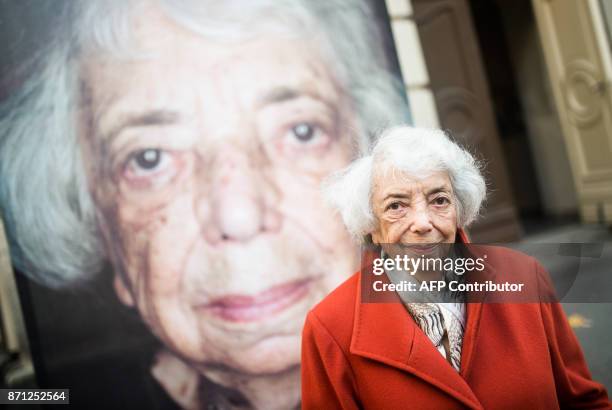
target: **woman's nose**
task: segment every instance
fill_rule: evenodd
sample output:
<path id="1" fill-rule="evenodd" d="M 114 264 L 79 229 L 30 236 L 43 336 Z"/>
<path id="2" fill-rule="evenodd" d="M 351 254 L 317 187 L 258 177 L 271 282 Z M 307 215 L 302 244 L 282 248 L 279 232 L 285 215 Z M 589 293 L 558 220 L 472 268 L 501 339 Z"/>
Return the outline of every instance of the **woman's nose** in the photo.
<path id="1" fill-rule="evenodd" d="M 419 235 L 426 234 L 432 231 L 433 227 L 429 210 L 423 206 L 418 206 L 414 211 L 412 216 L 413 218 L 410 227 L 411 232 Z"/>
<path id="2" fill-rule="evenodd" d="M 226 240 L 241 241 L 249 240 L 263 229 L 263 205 L 258 197 L 254 195 L 253 189 L 249 188 L 247 178 L 237 178 L 230 183 L 230 187 L 221 187 L 214 208 L 214 213 L 213 217 L 220 231 L 222 239 Z"/>
<path id="3" fill-rule="evenodd" d="M 262 170 L 257 168 L 247 153 L 240 152 L 234 149 L 224 151 L 220 157 L 215 171 L 216 177 L 212 185 L 212 194 L 209 198 L 209 217 L 207 221 L 203 221 L 206 237 L 213 245 L 222 242 L 247 242 L 262 233 L 278 231 L 281 221 L 280 215 L 275 208 L 275 202 L 270 194 L 274 191 L 269 182 L 262 174 Z"/>

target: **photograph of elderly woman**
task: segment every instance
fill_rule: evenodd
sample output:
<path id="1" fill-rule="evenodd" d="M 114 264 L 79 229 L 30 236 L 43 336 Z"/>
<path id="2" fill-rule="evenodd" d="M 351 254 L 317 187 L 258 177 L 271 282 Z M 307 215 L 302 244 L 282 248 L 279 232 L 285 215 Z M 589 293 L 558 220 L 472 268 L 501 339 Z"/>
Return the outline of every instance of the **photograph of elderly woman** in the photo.
<path id="1" fill-rule="evenodd" d="M 358 0 L 307 1 L 291 0 L 224 1 L 62 1 L 52 2 L 2 2 L 2 17 L 9 23 L 7 49 L 17 61 L 4 62 L 0 132 L 0 204 L 23 301 L 32 305 L 24 308 L 39 387 L 71 388 L 71 404 L 108 408 L 206 408 L 249 407 L 267 409 L 299 406 L 300 335 L 306 312 L 358 267 L 358 249 L 320 195 L 320 180 L 349 163 L 380 128 L 410 120 L 384 3 Z M 31 47 L 16 53 L 8 44 Z"/>

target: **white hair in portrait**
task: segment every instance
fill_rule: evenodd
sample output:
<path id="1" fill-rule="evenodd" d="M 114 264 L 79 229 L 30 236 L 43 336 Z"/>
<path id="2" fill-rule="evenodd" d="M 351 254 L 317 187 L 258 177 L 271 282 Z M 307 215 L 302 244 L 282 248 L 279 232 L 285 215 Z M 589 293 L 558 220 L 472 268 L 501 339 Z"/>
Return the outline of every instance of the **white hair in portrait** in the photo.
<path id="1" fill-rule="evenodd" d="M 130 19 L 142 6 L 153 2 L 141 0 L 125 1 L 96 0 L 52 2 L 51 12 L 64 14 L 61 19 L 64 24 L 49 38 L 45 48 L 38 53 L 36 68 L 23 85 L 0 106 L 0 208 L 5 219 L 13 260 L 18 268 L 46 286 L 59 287 L 81 282 L 98 272 L 106 259 L 100 242 L 95 207 L 89 193 L 78 142 L 76 118 L 85 79 L 79 77 L 80 60 L 90 54 L 106 53 L 119 59 L 139 58 L 138 52 L 131 47 Z M 318 47 L 357 114 L 357 128 L 343 131 L 354 137 L 357 152 L 367 149 L 370 137 L 389 124 L 406 121 L 408 113 L 400 80 L 390 73 L 380 40 L 379 29 L 366 1 L 356 0 L 331 0 L 320 2 L 305 0 L 210 1 L 154 0 L 166 15 L 178 24 L 200 35 L 225 41 L 237 41 L 264 32 L 290 36 Z"/>
<path id="2" fill-rule="evenodd" d="M 459 227 L 466 227 L 476 219 L 486 195 L 486 184 L 481 172 L 482 165 L 466 150 L 450 139 L 442 130 L 419 128 L 408 126 L 397 126 L 384 131 L 376 141 L 370 153 L 358 159 L 346 168 L 328 177 L 323 186 L 325 196 L 332 207 L 338 212 L 351 235 L 358 241 L 366 241 L 368 233 L 374 229 L 376 223 L 371 206 L 372 179 L 375 173 L 401 172 L 418 179 L 424 178 L 437 171 L 447 171 L 456 198 L 457 214 L 457 223 Z"/>

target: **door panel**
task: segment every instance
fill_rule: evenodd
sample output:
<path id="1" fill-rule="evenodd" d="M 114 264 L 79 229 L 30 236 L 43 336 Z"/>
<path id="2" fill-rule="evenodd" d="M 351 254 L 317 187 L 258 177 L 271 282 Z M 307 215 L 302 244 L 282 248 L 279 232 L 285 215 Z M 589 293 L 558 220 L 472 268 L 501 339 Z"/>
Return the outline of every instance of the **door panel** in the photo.
<path id="1" fill-rule="evenodd" d="M 603 222 L 612 223 L 612 94 L 610 88 L 611 69 L 609 41 L 606 35 L 599 4 L 595 1 L 558 1 L 532 0 L 557 108 L 560 116 L 583 220 L 587 222 Z"/>

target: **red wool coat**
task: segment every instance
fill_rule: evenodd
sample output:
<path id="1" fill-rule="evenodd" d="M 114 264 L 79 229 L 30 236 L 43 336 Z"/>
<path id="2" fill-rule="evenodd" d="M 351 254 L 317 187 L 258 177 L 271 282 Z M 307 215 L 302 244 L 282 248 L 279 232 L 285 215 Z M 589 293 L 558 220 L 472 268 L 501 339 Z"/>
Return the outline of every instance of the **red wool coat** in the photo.
<path id="1" fill-rule="evenodd" d="M 360 303 L 360 286 L 361 276 L 358 272 L 328 296 L 308 314 L 303 332 L 302 351 L 302 409 L 360 409 L 550 409 L 567 408 L 612 409 L 605 390 L 601 385 L 592 381 L 579 345 L 559 303 L 468 303 L 460 369 L 459 373 L 446 361 L 414 321 L 401 303 Z M 501 248 L 488 254 L 490 266 L 501 265 L 507 269 L 524 274 L 526 279 L 542 274 L 542 268 L 533 258 Z"/>

